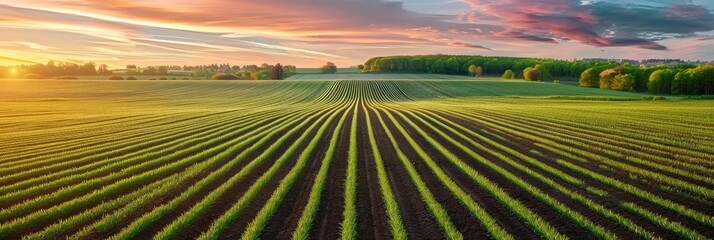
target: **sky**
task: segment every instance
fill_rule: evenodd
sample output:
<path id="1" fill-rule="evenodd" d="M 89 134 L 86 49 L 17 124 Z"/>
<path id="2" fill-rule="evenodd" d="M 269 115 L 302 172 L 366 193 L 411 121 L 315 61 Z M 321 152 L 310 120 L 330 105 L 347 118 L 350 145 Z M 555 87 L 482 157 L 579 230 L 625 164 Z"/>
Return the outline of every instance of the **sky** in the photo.
<path id="1" fill-rule="evenodd" d="M 571 59 L 576 58 L 615 58 L 619 59 L 678 58 L 688 60 L 714 60 L 714 1 L 710 0 L 412 0 L 397 1 L 377 0 L 272 0 L 268 1 L 220 0 L 0 0 L 0 65 L 44 63 L 50 60 L 83 63 L 91 61 L 117 67 L 132 63 L 139 66 L 158 65 L 191 65 L 215 63 L 228 63 L 237 65 L 271 63 L 291 64 L 300 67 L 319 67 L 329 60 L 341 67 L 355 66 L 374 56 L 425 54 L 453 54 Z"/>

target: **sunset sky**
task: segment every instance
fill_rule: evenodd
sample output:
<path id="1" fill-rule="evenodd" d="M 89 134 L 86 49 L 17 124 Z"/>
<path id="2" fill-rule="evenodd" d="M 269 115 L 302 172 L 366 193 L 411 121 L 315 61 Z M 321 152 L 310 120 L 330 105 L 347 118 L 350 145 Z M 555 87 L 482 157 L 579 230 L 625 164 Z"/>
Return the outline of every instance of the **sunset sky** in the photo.
<path id="1" fill-rule="evenodd" d="M 315 67 L 331 61 L 342 67 L 357 65 L 374 56 L 416 54 L 453 54 L 542 57 L 571 59 L 596 57 L 641 59 L 648 58 L 679 58 L 693 60 L 714 60 L 714 1 L 710 0 L 467 0 L 407 0 L 400 2 L 377 0 L 281 0 L 259 1 L 227 0 L 152 0 L 133 1 L 118 0 L 0 0 L 0 65 L 45 63 L 49 60 L 104 63 L 117 67 L 130 63 L 135 65 L 229 63 L 238 65 L 280 62 L 305 67 Z"/>

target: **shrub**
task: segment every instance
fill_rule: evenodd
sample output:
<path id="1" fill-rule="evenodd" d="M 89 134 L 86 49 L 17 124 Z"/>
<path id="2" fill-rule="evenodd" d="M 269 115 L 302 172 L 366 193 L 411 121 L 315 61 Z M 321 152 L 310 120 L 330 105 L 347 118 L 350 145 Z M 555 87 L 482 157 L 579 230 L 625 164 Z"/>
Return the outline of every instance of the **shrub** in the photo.
<path id="1" fill-rule="evenodd" d="M 127 77 L 126 80 L 137 80 L 137 78 L 135 77 Z"/>
<path id="2" fill-rule="evenodd" d="M 157 80 L 169 80 L 165 77 L 162 77 Z"/>
<path id="3" fill-rule="evenodd" d="M 556 84 L 560 84 L 560 80 L 554 80 L 553 83 Z"/>
<path id="4" fill-rule="evenodd" d="M 509 69 L 504 72 L 504 74 L 500 77 L 503 79 L 511 79 L 515 76 L 513 76 L 513 71 Z"/>
<path id="5" fill-rule="evenodd" d="M 54 79 L 62 79 L 75 80 L 79 78 L 72 76 L 71 76 L 60 76 L 62 77 L 57 77 Z"/>
<path id="6" fill-rule="evenodd" d="M 107 79 L 110 80 L 124 80 L 124 78 L 120 76 L 114 75 L 112 76 L 111 76 Z"/>
<path id="7" fill-rule="evenodd" d="M 238 80 L 241 79 L 237 76 L 233 74 L 219 73 L 217 73 L 210 78 L 213 80 Z"/>
<path id="8" fill-rule="evenodd" d="M 189 80 L 189 78 L 185 77 L 181 80 Z"/>

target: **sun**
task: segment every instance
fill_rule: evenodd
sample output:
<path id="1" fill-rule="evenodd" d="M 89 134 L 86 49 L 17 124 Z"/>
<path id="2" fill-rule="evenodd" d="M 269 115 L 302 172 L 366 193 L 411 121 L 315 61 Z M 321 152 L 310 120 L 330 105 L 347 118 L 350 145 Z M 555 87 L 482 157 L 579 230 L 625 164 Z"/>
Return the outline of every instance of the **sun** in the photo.
<path id="1" fill-rule="evenodd" d="M 14 68 L 12 69 L 11 70 L 12 73 L 16 73 L 18 71 Z"/>

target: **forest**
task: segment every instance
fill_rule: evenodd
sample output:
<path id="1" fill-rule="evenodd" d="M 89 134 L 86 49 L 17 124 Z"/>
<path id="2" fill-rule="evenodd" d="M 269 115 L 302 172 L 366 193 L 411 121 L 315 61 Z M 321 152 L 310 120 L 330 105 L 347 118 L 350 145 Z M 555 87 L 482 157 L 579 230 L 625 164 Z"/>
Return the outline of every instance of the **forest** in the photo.
<path id="1" fill-rule="evenodd" d="M 392 56 L 371 58 L 359 67 L 362 72 L 401 73 L 422 73 L 481 76 L 498 76 L 509 79 L 522 79 L 530 81 L 550 81 L 559 78 L 578 78 L 580 86 L 624 91 L 647 92 L 658 94 L 714 95 L 714 65 L 707 63 L 696 65 L 682 61 L 668 60 L 669 64 L 659 64 L 655 61 L 649 60 L 642 60 L 643 64 L 635 65 L 630 61 L 599 60 L 564 60 L 540 58 L 500 57 L 453 55 L 415 55 L 413 56 Z"/>

